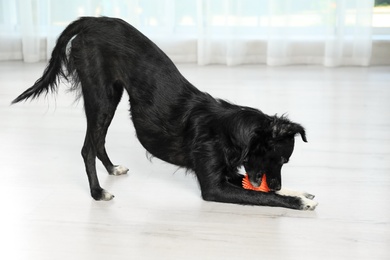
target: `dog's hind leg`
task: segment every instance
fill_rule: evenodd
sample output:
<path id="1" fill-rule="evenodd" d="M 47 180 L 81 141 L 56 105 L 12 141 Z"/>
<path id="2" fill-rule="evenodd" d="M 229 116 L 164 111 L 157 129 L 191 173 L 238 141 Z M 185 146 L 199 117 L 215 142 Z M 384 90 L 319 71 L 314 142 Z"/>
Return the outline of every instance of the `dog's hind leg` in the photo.
<path id="1" fill-rule="evenodd" d="M 91 196 L 96 200 L 111 200 L 114 196 L 108 192 L 101 188 L 97 175 L 96 168 L 96 147 L 94 143 L 92 135 L 93 135 L 92 131 L 87 130 L 84 144 L 82 150 L 82 154 L 84 161 L 87 174 L 90 187 Z"/>
<path id="2" fill-rule="evenodd" d="M 108 114 L 105 115 L 105 119 L 101 127 L 98 131 L 100 133 L 97 133 L 98 137 L 96 141 L 96 150 L 98 159 L 102 162 L 105 167 L 107 171 L 110 175 L 114 175 L 116 176 L 125 174 L 129 171 L 128 170 L 127 168 L 121 165 L 114 165 L 109 158 L 105 148 L 105 139 L 107 132 L 109 126 L 114 115 L 115 111 L 110 109 Z"/>
<path id="3" fill-rule="evenodd" d="M 82 83 L 84 102 L 85 111 L 87 119 L 87 130 L 84 145 L 82 149 L 82 155 L 84 160 L 92 197 L 96 200 L 111 200 L 114 196 L 102 189 L 99 183 L 96 170 L 96 156 L 100 159 L 107 170 L 110 174 L 115 175 L 125 174 L 128 170 L 122 166 L 117 166 L 113 165 L 107 154 L 105 147 L 105 138 L 116 109 L 123 92 L 123 87 L 112 85 L 107 88 L 113 88 L 107 91 L 105 86 L 98 86 Z"/>
<path id="4" fill-rule="evenodd" d="M 114 165 L 109 158 L 105 148 L 105 140 L 107 133 L 109 125 L 110 125 L 115 113 L 115 111 L 122 95 L 123 91 L 123 87 L 119 83 L 116 85 L 114 84 L 112 88 L 114 93 L 108 96 L 108 101 L 105 107 L 105 112 L 102 113 L 101 125 L 99 125 L 99 130 L 98 136 L 99 135 L 97 142 L 97 156 L 103 164 L 110 175 L 116 175 L 116 176 L 125 174 L 129 171 L 126 167 L 119 165 Z"/>

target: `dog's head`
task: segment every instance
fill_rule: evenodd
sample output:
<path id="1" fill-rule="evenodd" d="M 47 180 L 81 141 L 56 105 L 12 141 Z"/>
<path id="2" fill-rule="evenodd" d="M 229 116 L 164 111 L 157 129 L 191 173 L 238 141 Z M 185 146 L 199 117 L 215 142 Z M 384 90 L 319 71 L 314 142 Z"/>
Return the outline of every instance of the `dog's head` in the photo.
<path id="1" fill-rule="evenodd" d="M 292 122 L 285 117 L 280 117 L 274 116 L 268 128 L 264 130 L 264 126 L 256 130 L 250 142 L 246 156 L 243 162 L 243 164 L 248 175 L 250 182 L 256 187 L 260 186 L 263 174 L 266 174 L 267 178 L 267 184 L 271 190 L 276 191 L 281 189 L 281 171 L 283 164 L 287 163 L 293 152 L 295 139 L 293 138 L 298 134 L 300 134 L 303 141 L 307 142 L 304 128 L 300 125 Z"/>

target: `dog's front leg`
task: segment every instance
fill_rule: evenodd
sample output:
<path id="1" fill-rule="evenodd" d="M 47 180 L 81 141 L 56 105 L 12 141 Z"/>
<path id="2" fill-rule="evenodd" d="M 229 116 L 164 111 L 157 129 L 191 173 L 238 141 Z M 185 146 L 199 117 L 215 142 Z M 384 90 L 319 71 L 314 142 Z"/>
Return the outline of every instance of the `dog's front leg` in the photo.
<path id="1" fill-rule="evenodd" d="M 233 185 L 229 183 L 227 183 L 219 188 L 214 188 L 211 192 L 201 193 L 206 195 L 202 196 L 206 201 L 210 201 L 239 204 L 248 205 L 268 206 L 275 207 L 281 207 L 302 210 L 313 210 L 317 207 L 317 203 L 304 197 L 290 196 L 286 196 L 277 194 L 273 192 L 268 193 L 249 190 L 244 189 Z"/>
<path id="2" fill-rule="evenodd" d="M 221 153 L 219 153 L 207 146 L 201 153 L 197 154 L 194 164 L 194 170 L 199 182 L 203 199 L 209 201 L 247 205 L 269 206 L 276 207 L 282 207 L 303 210 L 314 210 L 317 205 L 317 203 L 304 197 L 298 196 L 281 195 L 274 192 L 267 192 L 269 193 L 247 190 L 228 181 L 227 176 L 234 176 L 235 174 L 229 171 L 223 158 L 221 158 Z"/>
<path id="3" fill-rule="evenodd" d="M 267 193 L 249 190 L 236 186 L 226 181 L 221 181 L 210 186 L 211 182 L 202 183 L 200 180 L 202 196 L 204 200 L 209 201 L 247 205 L 269 206 L 276 207 L 282 207 L 301 210 L 314 210 L 317 205 L 317 203 L 304 197 L 298 196 L 290 196 L 282 195 L 272 192 Z"/>

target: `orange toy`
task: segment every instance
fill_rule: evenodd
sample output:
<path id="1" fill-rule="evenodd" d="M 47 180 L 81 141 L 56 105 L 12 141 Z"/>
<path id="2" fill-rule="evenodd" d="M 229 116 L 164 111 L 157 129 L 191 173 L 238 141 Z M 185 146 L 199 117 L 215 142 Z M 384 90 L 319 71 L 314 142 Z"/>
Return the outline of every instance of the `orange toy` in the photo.
<path id="1" fill-rule="evenodd" d="M 242 181 L 242 187 L 245 189 L 258 191 L 265 192 L 269 192 L 270 190 L 267 184 L 266 180 L 266 176 L 267 175 L 263 174 L 261 185 L 258 187 L 254 187 L 250 182 L 247 174 L 245 174 L 245 176 Z"/>

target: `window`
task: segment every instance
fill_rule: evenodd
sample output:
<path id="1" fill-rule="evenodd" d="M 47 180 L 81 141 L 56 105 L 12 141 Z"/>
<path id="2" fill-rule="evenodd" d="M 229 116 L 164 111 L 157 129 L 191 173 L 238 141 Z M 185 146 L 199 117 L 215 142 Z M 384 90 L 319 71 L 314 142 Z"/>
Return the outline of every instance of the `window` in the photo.
<path id="1" fill-rule="evenodd" d="M 379 38 L 381 39 L 385 38 L 389 39 L 390 37 L 390 0 L 375 0 L 375 5 L 373 9 L 373 16 L 372 20 L 373 32 L 375 38 Z"/>

